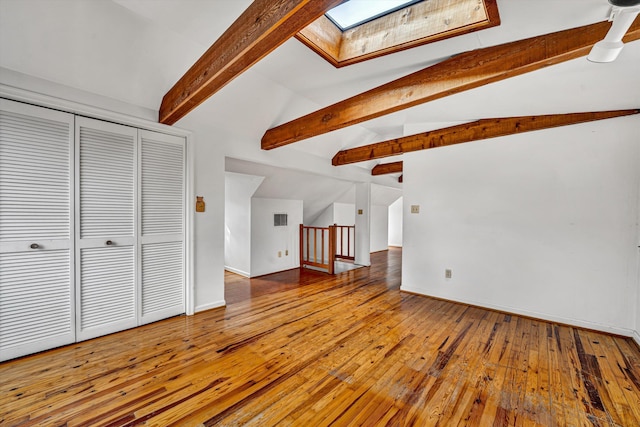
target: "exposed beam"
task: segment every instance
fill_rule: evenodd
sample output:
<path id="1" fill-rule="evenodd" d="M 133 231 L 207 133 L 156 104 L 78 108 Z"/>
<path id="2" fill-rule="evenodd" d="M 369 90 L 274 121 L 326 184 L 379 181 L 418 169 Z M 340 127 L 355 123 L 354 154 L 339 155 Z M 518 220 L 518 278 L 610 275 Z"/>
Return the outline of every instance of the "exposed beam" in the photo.
<path id="1" fill-rule="evenodd" d="M 403 175 L 400 175 L 398 179 L 399 184 L 400 183 L 403 183 Z"/>
<path id="2" fill-rule="evenodd" d="M 587 55 L 594 43 L 603 39 L 612 24 L 606 21 L 581 27 L 467 52 L 398 79 L 271 129 L 264 134 L 261 144 L 263 149 L 272 149 L 349 126 L 420 104 L 553 65 Z M 640 18 L 637 18 L 623 39 L 627 42 L 640 39 Z"/>
<path id="3" fill-rule="evenodd" d="M 483 119 L 469 123 L 417 134 L 345 150 L 340 151 L 333 158 L 331 163 L 335 166 L 342 165 L 383 158 L 408 152 L 434 148 L 468 142 L 532 131 L 624 116 L 640 113 L 640 109 L 623 110 L 531 116 Z"/>
<path id="4" fill-rule="evenodd" d="M 164 96 L 159 110 L 159 122 L 166 124 L 173 124 L 228 83 L 312 22 L 343 0 L 254 0 L 242 14 L 220 37 Z"/>
<path id="5" fill-rule="evenodd" d="M 402 160 L 397 162 L 387 163 L 383 164 L 379 164 L 374 167 L 371 172 L 372 175 L 382 175 L 395 173 L 402 172 L 403 168 L 403 164 Z"/>

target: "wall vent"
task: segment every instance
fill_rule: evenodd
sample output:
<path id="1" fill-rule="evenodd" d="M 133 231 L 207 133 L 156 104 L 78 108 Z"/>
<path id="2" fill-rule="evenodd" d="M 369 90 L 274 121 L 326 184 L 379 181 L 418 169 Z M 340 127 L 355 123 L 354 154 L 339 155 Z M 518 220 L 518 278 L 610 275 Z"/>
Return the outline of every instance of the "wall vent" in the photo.
<path id="1" fill-rule="evenodd" d="M 284 213 L 278 213 L 274 214 L 274 226 L 287 226 L 288 214 Z"/>

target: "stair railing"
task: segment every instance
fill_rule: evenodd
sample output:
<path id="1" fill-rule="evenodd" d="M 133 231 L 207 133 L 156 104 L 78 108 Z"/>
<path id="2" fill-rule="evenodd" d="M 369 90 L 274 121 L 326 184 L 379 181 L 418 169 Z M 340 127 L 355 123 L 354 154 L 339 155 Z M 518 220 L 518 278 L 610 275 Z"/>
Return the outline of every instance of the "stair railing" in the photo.
<path id="1" fill-rule="evenodd" d="M 338 259 L 355 260 L 355 225 L 351 226 L 345 226 L 334 224 L 336 240 L 335 246 L 335 257 Z"/>
<path id="2" fill-rule="evenodd" d="M 312 267 L 325 270 L 330 274 L 334 274 L 335 263 L 336 259 L 355 260 L 355 226 L 342 226 L 335 224 L 328 227 L 317 227 L 305 226 L 301 223 L 300 228 L 300 264 L 301 268 Z"/>

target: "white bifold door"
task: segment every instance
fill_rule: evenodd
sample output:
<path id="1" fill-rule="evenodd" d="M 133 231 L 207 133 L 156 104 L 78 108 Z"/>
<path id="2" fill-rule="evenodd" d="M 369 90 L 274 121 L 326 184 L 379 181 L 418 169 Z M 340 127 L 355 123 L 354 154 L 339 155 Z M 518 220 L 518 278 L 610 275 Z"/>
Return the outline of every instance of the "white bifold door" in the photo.
<path id="1" fill-rule="evenodd" d="M 186 142 L 184 138 L 134 128 L 0 99 L 0 361 L 130 328 L 185 312 L 185 182 Z"/>
<path id="2" fill-rule="evenodd" d="M 177 137 L 84 118 L 77 118 L 76 129 L 78 207 L 76 269 L 79 284 L 77 298 L 77 331 L 79 339 L 87 339 L 179 314 L 185 312 L 184 229 L 184 175 L 185 154 L 184 139 Z"/>
<path id="3" fill-rule="evenodd" d="M 74 115 L 0 99 L 0 361 L 70 343 L 75 342 L 73 260 L 73 149 Z"/>
<path id="4" fill-rule="evenodd" d="M 186 160 L 184 139 L 172 136 L 140 130 L 139 134 L 140 184 L 139 204 L 141 208 L 139 227 L 139 241 L 141 264 L 139 281 L 141 290 L 140 299 L 140 323 L 146 323 L 183 313 L 185 309 L 185 247 L 184 243 L 185 229 L 184 205 L 185 181 L 184 165 Z"/>
<path id="5" fill-rule="evenodd" d="M 136 199 L 137 129 L 115 124 L 79 117 L 76 120 L 76 149 L 77 153 L 76 198 L 78 213 L 76 220 L 76 276 L 78 284 L 76 297 L 78 339 L 82 340 L 137 326 L 136 298 Z"/>

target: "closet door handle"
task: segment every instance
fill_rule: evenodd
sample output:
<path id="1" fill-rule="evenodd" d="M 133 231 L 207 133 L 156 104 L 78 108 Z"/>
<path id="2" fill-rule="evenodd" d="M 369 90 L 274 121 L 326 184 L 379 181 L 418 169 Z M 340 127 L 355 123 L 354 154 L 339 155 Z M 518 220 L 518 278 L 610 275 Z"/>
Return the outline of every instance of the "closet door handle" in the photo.
<path id="1" fill-rule="evenodd" d="M 108 240 L 105 242 L 107 246 L 111 246 L 115 243 L 112 240 Z"/>
<path id="2" fill-rule="evenodd" d="M 32 243 L 30 246 L 31 249 L 38 249 L 40 246 L 36 243 Z"/>

